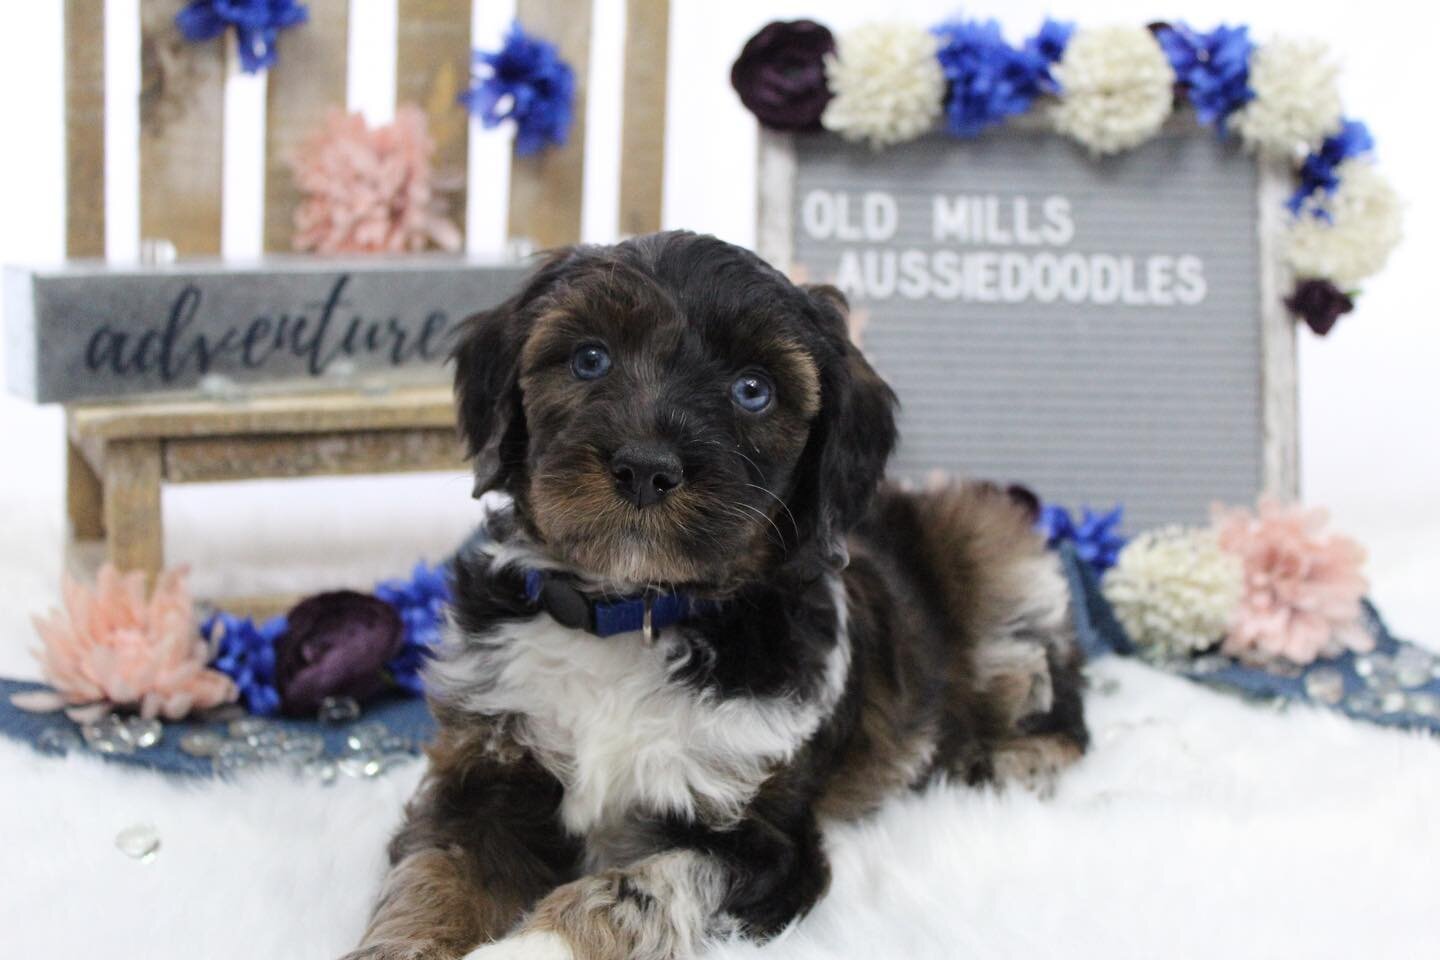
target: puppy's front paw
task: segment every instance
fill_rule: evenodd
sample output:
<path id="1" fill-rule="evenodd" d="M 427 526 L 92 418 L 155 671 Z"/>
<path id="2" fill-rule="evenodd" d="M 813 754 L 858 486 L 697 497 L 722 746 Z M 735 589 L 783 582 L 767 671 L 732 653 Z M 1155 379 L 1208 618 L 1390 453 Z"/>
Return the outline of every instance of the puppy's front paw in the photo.
<path id="1" fill-rule="evenodd" d="M 467 954 L 464 960 L 575 960 L 574 954 L 565 940 L 557 934 L 549 931 L 525 931 L 482 946 Z"/>

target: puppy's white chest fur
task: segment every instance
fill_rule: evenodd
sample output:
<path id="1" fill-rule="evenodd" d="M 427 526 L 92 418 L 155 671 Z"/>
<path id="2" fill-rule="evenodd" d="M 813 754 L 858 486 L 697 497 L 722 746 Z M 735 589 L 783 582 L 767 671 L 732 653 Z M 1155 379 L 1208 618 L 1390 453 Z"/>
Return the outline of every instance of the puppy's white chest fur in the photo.
<path id="1" fill-rule="evenodd" d="M 564 785 L 561 820 L 577 836 L 634 812 L 676 815 L 718 824 L 735 820 L 775 763 L 789 759 L 816 729 L 828 704 L 789 697 L 722 696 L 686 685 L 673 677 L 682 641 L 673 635 L 649 646 L 637 632 L 604 638 L 563 627 L 543 613 L 529 621 L 500 625 L 483 645 L 454 643 L 429 671 L 430 684 L 452 703 L 476 713 L 516 715 L 516 735 Z M 844 662 L 835 664 L 843 682 Z"/>

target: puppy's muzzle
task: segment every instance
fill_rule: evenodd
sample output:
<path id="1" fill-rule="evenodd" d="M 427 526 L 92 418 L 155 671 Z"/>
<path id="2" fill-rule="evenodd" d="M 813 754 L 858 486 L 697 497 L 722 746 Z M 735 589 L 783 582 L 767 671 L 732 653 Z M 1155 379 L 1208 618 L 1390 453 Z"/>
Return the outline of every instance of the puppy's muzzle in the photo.
<path id="1" fill-rule="evenodd" d="M 683 466 L 678 456 L 671 450 L 663 446 L 646 444 L 627 444 L 616 452 L 610 460 L 610 471 L 619 495 L 640 509 L 657 503 L 684 483 Z"/>

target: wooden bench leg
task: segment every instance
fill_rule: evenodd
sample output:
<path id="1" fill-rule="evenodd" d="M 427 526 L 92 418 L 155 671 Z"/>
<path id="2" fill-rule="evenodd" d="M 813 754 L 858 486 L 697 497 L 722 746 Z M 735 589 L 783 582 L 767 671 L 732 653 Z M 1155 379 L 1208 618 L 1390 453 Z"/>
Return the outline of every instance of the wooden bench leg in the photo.
<path id="1" fill-rule="evenodd" d="M 144 570 L 150 583 L 163 566 L 163 531 L 161 509 L 161 443 L 153 439 L 110 441 L 106 446 L 104 456 L 104 526 L 107 536 L 107 557 L 119 570 Z"/>
<path id="2" fill-rule="evenodd" d="M 70 525 L 70 536 L 76 541 L 98 541 L 104 538 L 103 496 L 101 480 L 87 459 L 73 441 L 67 441 L 67 509 Z"/>

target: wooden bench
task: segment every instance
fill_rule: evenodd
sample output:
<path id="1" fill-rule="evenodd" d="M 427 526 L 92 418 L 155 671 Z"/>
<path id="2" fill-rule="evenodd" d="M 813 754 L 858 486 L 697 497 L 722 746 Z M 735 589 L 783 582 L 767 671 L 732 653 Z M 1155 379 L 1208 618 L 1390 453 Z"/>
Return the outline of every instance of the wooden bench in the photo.
<path id="1" fill-rule="evenodd" d="M 448 387 L 400 387 L 374 395 L 359 392 L 261 395 L 235 400 L 211 399 L 69 406 L 67 410 L 67 508 L 70 522 L 67 561 L 74 572 L 89 575 L 105 558 L 121 569 L 143 570 L 152 578 L 163 566 L 162 484 L 460 469 L 466 460 L 456 429 L 454 402 Z M 290 598 L 226 598 L 228 608 L 258 614 L 284 607 Z"/>

